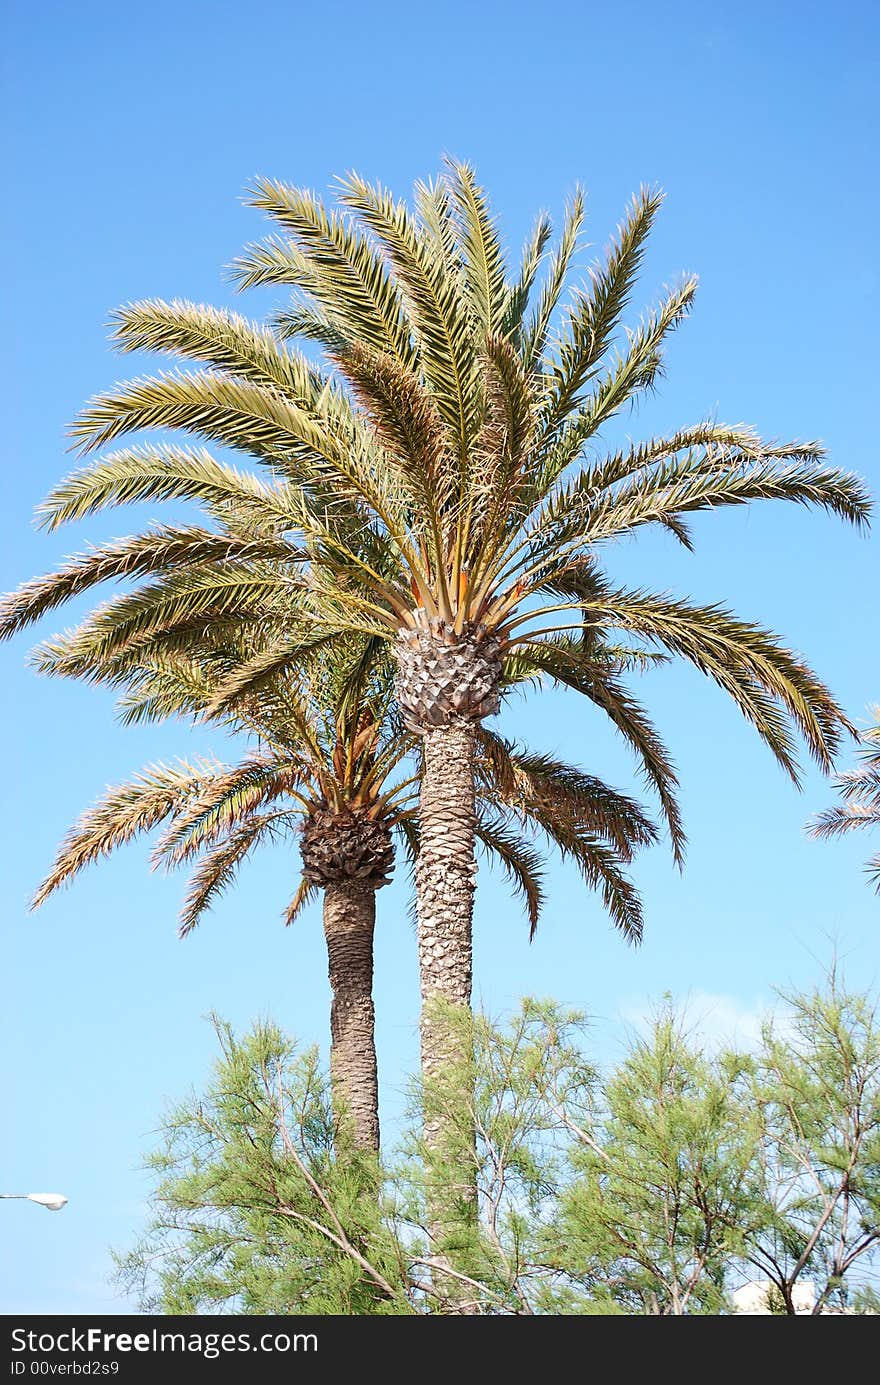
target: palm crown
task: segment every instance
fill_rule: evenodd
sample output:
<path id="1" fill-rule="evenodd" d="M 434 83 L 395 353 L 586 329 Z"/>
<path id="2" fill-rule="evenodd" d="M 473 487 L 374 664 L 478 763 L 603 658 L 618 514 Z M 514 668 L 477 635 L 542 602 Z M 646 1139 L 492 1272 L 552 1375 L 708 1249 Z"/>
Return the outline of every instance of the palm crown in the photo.
<path id="1" fill-rule="evenodd" d="M 60 484 L 41 509 L 48 528 L 112 505 L 157 498 L 197 500 L 214 520 L 232 505 L 250 522 L 239 534 L 176 526 L 95 550 L 60 573 L 27 586 L 5 608 L 6 634 L 86 587 L 117 576 L 158 576 L 99 612 L 82 637 L 101 656 L 193 621 L 249 619 L 297 591 L 300 610 L 273 647 L 236 672 L 216 698 L 219 707 L 345 630 L 397 641 L 403 666 L 429 644 L 433 662 L 400 688 L 403 712 L 420 724 L 454 713 L 492 711 L 501 663 L 594 692 L 589 650 L 596 631 L 615 631 L 687 658 L 725 687 L 791 775 L 796 775 L 791 725 L 827 768 L 844 720 L 823 684 L 770 634 L 726 610 L 612 586 L 597 565 L 601 545 L 649 524 L 664 525 L 687 544 L 687 514 L 768 497 L 819 505 L 862 524 L 869 505 L 860 481 L 825 465 L 817 444 L 766 445 L 748 429 L 705 422 L 607 455 L 586 456 L 602 426 L 657 380 L 665 340 L 691 306 L 696 281 L 685 281 L 613 348 L 660 198 L 645 191 L 634 201 L 602 265 L 560 306 L 583 219 L 582 197 L 573 198 L 545 283 L 529 309 L 551 232 L 547 218 L 539 218 L 516 277 L 508 277 L 494 224 L 470 168 L 456 164 L 437 183 L 416 187 L 416 214 L 354 176 L 340 184 L 340 212 L 329 213 L 311 194 L 263 180 L 252 197 L 288 234 L 247 252 L 235 267 L 240 284 L 293 284 L 302 301 L 264 329 L 233 314 L 177 302 L 138 303 L 117 313 L 114 336 L 121 350 L 157 349 L 206 363 L 208 369 L 139 379 L 95 400 L 73 427 L 85 452 L 144 428 L 174 428 L 220 443 L 261 463 L 263 476 L 242 472 L 200 450 L 164 444 L 114 452 Z M 279 333 L 320 341 L 334 369 L 328 373 L 279 340 Z M 611 711 L 626 734 L 626 708 Z"/>
<path id="2" fill-rule="evenodd" d="M 228 731 L 250 739 L 254 747 L 233 766 L 207 760 L 150 765 L 133 780 L 111 789 L 72 827 L 34 901 L 35 908 L 87 866 L 137 835 L 165 826 L 153 852 L 153 864 L 170 867 L 198 861 L 181 914 L 181 936 L 190 932 L 258 846 L 298 839 L 304 872 L 284 918 L 291 924 L 316 890 L 334 879 L 359 878 L 377 888 L 389 881 L 394 855 L 392 836 L 396 834 L 412 866 L 418 853 L 419 747 L 402 725 L 392 697 L 387 662 L 370 663 L 362 641 L 347 640 L 294 676 L 277 674 L 222 717 Z M 480 734 L 477 762 L 478 805 L 477 836 L 486 853 L 500 864 L 523 899 L 532 934 L 537 927 L 544 898 L 542 857 L 535 838 L 575 862 L 587 886 L 600 890 L 613 921 L 633 941 L 641 936 L 643 907 L 624 868 L 638 848 L 656 841 L 656 829 L 635 800 L 556 757 L 529 751 L 484 728 Z M 46 641 L 35 651 L 34 662 L 41 671 L 124 687 L 117 707 L 124 723 L 202 715 L 212 702 L 218 681 L 254 653 L 255 635 L 219 636 L 214 627 L 200 635 L 191 633 L 189 649 L 145 646 L 85 668 L 75 633 Z"/>

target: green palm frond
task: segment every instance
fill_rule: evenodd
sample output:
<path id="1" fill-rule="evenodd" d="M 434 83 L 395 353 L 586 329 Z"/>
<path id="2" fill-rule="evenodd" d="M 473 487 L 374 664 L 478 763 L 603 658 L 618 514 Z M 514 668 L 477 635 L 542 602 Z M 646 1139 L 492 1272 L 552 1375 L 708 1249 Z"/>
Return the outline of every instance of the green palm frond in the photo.
<path id="1" fill-rule="evenodd" d="M 562 327 L 549 377 L 549 395 L 544 409 L 543 424 L 545 433 L 551 434 L 580 401 L 582 391 L 606 353 L 631 294 L 655 217 L 662 201 L 662 194 L 644 188 L 635 199 L 603 261 L 591 269 L 589 290 L 578 292 Z"/>
<path id="2" fill-rule="evenodd" d="M 534 936 L 544 902 L 542 859 L 539 852 L 499 814 L 484 809 L 477 818 L 476 834 L 488 857 L 498 861 L 517 894 L 521 895 L 530 927 L 530 937 Z"/>
<path id="3" fill-rule="evenodd" d="M 761 690 L 781 705 L 802 735 L 813 757 L 826 771 L 831 768 L 844 730 L 852 730 L 844 713 L 811 669 L 783 646 L 779 639 L 759 626 L 739 619 L 721 605 L 701 606 L 651 593 L 614 590 L 585 608 L 601 627 L 623 629 L 656 643 L 692 664 L 728 691 L 797 783 L 797 772 L 788 755 L 784 735 L 762 725 Z"/>
<path id="4" fill-rule="evenodd" d="M 71 427 L 71 435 L 86 454 L 123 435 L 151 428 L 169 428 L 191 433 L 256 457 L 296 482 L 312 479 L 315 468 L 336 467 L 350 450 L 351 440 L 339 437 L 322 422 L 280 393 L 217 371 L 172 372 L 134 380 L 92 400 Z"/>
<path id="5" fill-rule="evenodd" d="M 180 526 L 156 528 L 130 539 L 117 540 L 92 549 L 70 560 L 60 570 L 28 582 L 0 602 L 0 639 L 6 638 L 35 621 L 48 611 L 104 582 L 212 564 L 261 562 L 296 563 L 304 556 L 281 538 L 245 539 L 200 528 Z"/>
<path id="6" fill-rule="evenodd" d="M 230 832 L 218 845 L 206 853 L 192 874 L 179 918 L 179 936 L 184 938 L 198 925 L 203 915 L 233 883 L 241 866 L 252 851 L 258 846 L 281 838 L 288 815 L 276 812 L 252 816 Z"/>
<path id="7" fill-rule="evenodd" d="M 122 726 L 130 726 L 182 717 L 195 717 L 199 715 L 214 686 L 212 679 L 207 675 L 203 661 L 164 651 L 157 655 L 139 649 L 136 665 L 125 659 L 115 673 L 111 661 L 106 676 L 100 680 L 117 685 L 124 682 L 124 690 L 116 702 L 116 714 Z M 55 664 L 50 668 L 44 667 L 42 671 L 64 676 L 66 667 Z M 74 676 L 85 676 L 78 668 Z"/>
<path id="8" fill-rule="evenodd" d="M 288 530 L 291 526 L 295 492 L 288 483 L 276 480 L 272 484 L 216 460 L 203 450 L 192 450 L 170 445 L 153 445 L 141 448 L 135 447 L 104 455 L 102 459 L 73 473 L 54 489 L 36 511 L 39 524 L 50 531 L 66 523 L 111 507 L 150 500 L 196 500 L 212 511 L 235 504 L 272 527 Z"/>
<path id="9" fill-rule="evenodd" d="M 880 827 L 880 708 L 874 707 L 872 712 L 877 720 L 860 737 L 859 763 L 856 768 L 839 774 L 832 782 L 843 801 L 819 814 L 808 824 L 808 831 L 813 838 L 821 840 L 846 835 L 851 832 Z M 866 869 L 869 878 L 880 894 L 880 852 L 869 858 Z"/>
<path id="10" fill-rule="evenodd" d="M 305 288 L 327 314 L 343 328 L 346 338 L 395 355 L 405 364 L 413 362 L 411 332 L 399 289 L 369 241 L 342 216 L 327 213 L 319 199 L 309 192 L 262 177 L 254 182 L 247 200 L 249 204 L 265 212 L 290 233 L 309 268 L 309 277 L 273 282 L 291 282 Z"/>
<path id="11" fill-rule="evenodd" d="M 190 860 L 207 847 L 212 847 L 234 826 L 253 816 L 257 810 L 284 797 L 290 797 L 307 811 L 309 800 L 297 791 L 314 785 L 314 752 L 311 761 L 302 755 L 281 757 L 260 752 L 247 756 L 232 768 L 224 769 L 205 781 L 198 794 L 192 797 L 158 839 L 152 855 L 153 862 L 171 868 Z"/>
<path id="12" fill-rule="evenodd" d="M 474 169 L 468 163 L 448 162 L 447 181 L 458 216 L 466 289 L 483 337 L 488 340 L 501 333 L 507 302 L 506 264 L 496 225 L 491 215 L 485 192 L 477 183 Z"/>
<path id="13" fill-rule="evenodd" d="M 513 338 L 520 349 L 523 345 L 523 321 L 535 281 L 543 261 L 546 249 L 552 237 L 552 221 L 546 213 L 542 213 L 537 218 L 530 236 L 523 249 L 519 273 L 515 281 L 508 286 L 507 304 L 500 330 L 502 336 Z"/>
<path id="14" fill-rule="evenodd" d="M 317 406 L 329 382 L 302 357 L 285 349 L 275 334 L 265 327 L 248 321 L 239 314 L 182 300 L 165 301 L 156 299 L 130 304 L 116 311 L 111 318 L 111 341 L 121 352 L 154 351 L 203 362 L 213 369 L 258 386 L 280 392 L 301 408 L 311 409 Z M 345 398 L 339 395 L 337 405 L 343 407 Z"/>
<path id="15" fill-rule="evenodd" d="M 181 627 L 188 631 L 233 614 L 236 620 L 258 619 L 264 614 L 266 602 L 278 597 L 280 591 L 288 592 L 292 603 L 296 589 L 293 579 L 280 574 L 272 567 L 257 568 L 250 565 L 227 563 L 222 567 L 211 566 L 195 567 L 180 573 L 174 571 L 149 585 L 144 585 L 99 607 L 81 629 L 93 657 L 99 662 L 165 632 Z"/>
<path id="16" fill-rule="evenodd" d="M 628 942 L 635 944 L 641 942 L 643 931 L 643 912 L 639 895 L 633 883 L 621 869 L 619 855 L 612 847 L 586 833 L 563 834 L 558 831 L 554 836 L 555 843 L 566 857 L 574 861 L 589 888 L 600 893 L 607 913 Z"/>
<path id="17" fill-rule="evenodd" d="M 158 764 L 149 766 L 131 781 L 108 790 L 102 799 L 85 812 L 63 840 L 51 870 L 34 895 L 31 907 L 36 909 L 55 891 L 71 881 L 85 867 L 141 834 L 152 829 L 180 810 L 198 795 L 206 779 L 217 771 L 213 762 L 199 761 L 191 763 L 182 760 L 176 765 Z"/>
<path id="18" fill-rule="evenodd" d="M 645 317 L 637 329 L 629 332 L 626 349 L 620 352 L 614 362 L 595 383 L 585 403 L 573 412 L 560 419 L 552 419 L 544 431 L 543 442 L 546 456 L 539 473 L 536 495 L 540 497 L 579 456 L 584 446 L 623 408 L 655 383 L 662 366 L 662 352 L 667 336 L 677 328 L 692 306 L 697 286 L 697 280 L 691 277 L 671 291 L 660 307 Z"/>
<path id="19" fill-rule="evenodd" d="M 413 192 L 413 199 L 418 218 L 418 231 L 432 255 L 436 255 L 446 279 L 455 284 L 460 293 L 466 293 L 465 260 L 463 250 L 459 243 L 460 228 L 456 219 L 454 205 L 450 191 L 448 176 L 440 179 L 416 182 Z"/>
<path id="20" fill-rule="evenodd" d="M 350 622 L 336 625 L 321 625 L 311 622 L 292 633 L 282 636 L 267 649 L 259 652 L 232 670 L 229 675 L 217 685 L 206 707 L 207 716 L 216 717 L 232 710 L 240 703 L 260 693 L 280 676 L 298 668 L 312 655 L 332 647 L 339 639 L 349 634 L 352 627 Z"/>
<path id="21" fill-rule="evenodd" d="M 601 837 L 614 847 L 623 861 L 631 861 L 637 849 L 657 842 L 657 828 L 637 801 L 611 788 L 602 781 L 555 757 L 526 750 L 482 727 L 478 736 L 478 773 L 482 770 L 484 792 L 496 798 L 527 822 L 551 836 L 556 823 Z"/>
<path id="22" fill-rule="evenodd" d="M 357 213 L 375 237 L 397 276 L 419 344 L 419 365 L 435 396 L 438 410 L 456 441 L 456 453 L 463 462 L 479 426 L 479 397 L 475 347 L 468 313 L 436 250 L 432 254 L 406 208 L 382 188 L 374 188 L 353 174 L 341 181 L 340 200 Z"/>
<path id="23" fill-rule="evenodd" d="M 686 839 L 677 798 L 679 784 L 674 764 L 644 708 L 625 686 L 617 675 L 607 670 L 599 676 L 592 652 L 585 648 L 582 641 L 566 637 L 523 644 L 517 649 L 516 660 L 523 672 L 547 676 L 556 682 L 585 696 L 603 711 L 635 754 L 642 779 L 656 795 L 669 832 L 673 856 L 680 868 L 683 864 Z"/>
<path id="24" fill-rule="evenodd" d="M 584 197 L 581 188 L 576 188 L 565 213 L 559 245 L 551 257 L 547 278 L 538 301 L 525 326 L 522 352 L 524 364 L 529 371 L 541 368 L 553 318 L 566 285 L 567 277 L 576 251 L 584 220 Z"/>
<path id="25" fill-rule="evenodd" d="M 262 241 L 249 244 L 230 266 L 228 276 L 240 291 L 267 285 L 284 285 L 309 291 L 318 286 L 319 278 L 316 271 L 312 269 L 307 258 L 290 239 L 279 236 L 269 236 Z"/>
<path id="26" fill-rule="evenodd" d="M 683 453 L 695 454 L 691 463 L 695 475 L 700 466 L 711 473 L 723 472 L 732 457 L 736 457 L 737 465 L 753 461 L 820 461 L 826 454 L 817 442 L 774 444 L 763 441 L 753 429 L 742 423 L 730 425 L 707 419 L 666 436 L 651 438 L 584 464 L 573 484 L 575 493 L 601 491 L 632 478 L 656 473 L 658 464 L 667 462 Z"/>
<path id="27" fill-rule="evenodd" d="M 816 464 L 814 448 L 792 444 L 785 454 L 787 460 L 780 464 L 779 448 L 771 459 L 747 458 L 735 453 L 717 460 L 689 452 L 674 461 L 657 465 L 651 472 L 605 490 L 590 487 L 580 478 L 554 498 L 549 508 L 553 516 L 549 527 L 553 549 L 568 541 L 597 543 L 621 536 L 646 523 L 674 523 L 683 515 L 761 500 L 783 500 L 832 512 L 859 527 L 865 523 L 869 498 L 863 482 L 853 474 Z"/>
<path id="28" fill-rule="evenodd" d="M 234 642 L 253 628 L 253 623 L 237 615 L 227 620 L 196 620 L 146 635 L 117 650 L 110 656 L 106 655 L 106 633 L 100 621 L 101 607 L 80 625 L 42 642 L 32 650 L 28 662 L 35 672 L 42 675 L 81 679 L 85 682 L 119 688 L 152 669 L 158 672 L 164 669 L 173 677 L 171 665 L 189 660 L 195 643 L 208 643 L 215 654 L 224 639 Z M 228 672 L 229 666 L 221 661 L 218 667 L 220 677 Z M 198 694 L 203 700 L 204 678 L 196 680 L 203 691 Z M 136 697 L 136 682 L 131 682 L 132 690 Z M 216 687 L 216 675 L 208 686 Z"/>
<path id="29" fill-rule="evenodd" d="M 349 380 L 353 393 L 366 412 L 376 436 L 384 448 L 385 465 L 395 466 L 401 484 L 417 515 L 425 515 L 428 521 L 443 513 L 449 502 L 450 486 L 443 465 L 451 440 L 433 399 L 412 372 L 404 369 L 389 355 L 377 353 L 362 345 L 357 345 L 335 358 Z M 434 549 L 436 562 L 442 562 L 442 544 L 435 524 Z"/>
<path id="30" fill-rule="evenodd" d="M 349 350 L 352 342 L 326 312 L 304 304 L 297 304 L 272 314 L 270 321 L 273 328 L 282 340 L 296 339 L 317 342 L 329 352 L 336 354 Z"/>

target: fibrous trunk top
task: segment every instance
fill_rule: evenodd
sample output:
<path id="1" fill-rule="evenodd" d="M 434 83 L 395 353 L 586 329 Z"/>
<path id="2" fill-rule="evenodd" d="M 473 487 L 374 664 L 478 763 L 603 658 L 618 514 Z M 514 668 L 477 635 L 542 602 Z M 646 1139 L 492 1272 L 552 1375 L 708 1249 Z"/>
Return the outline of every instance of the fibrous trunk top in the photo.
<path id="1" fill-rule="evenodd" d="M 424 619 L 417 628 L 400 630 L 395 647 L 397 666 L 396 695 L 405 723 L 417 734 L 458 721 L 479 721 L 497 712 L 500 700 L 499 690 L 502 671 L 502 642 L 483 626 L 467 624 L 459 634 L 444 621 Z"/>
<path id="2" fill-rule="evenodd" d="M 317 809 L 310 814 L 303 825 L 300 844 L 304 879 L 322 889 L 346 881 L 359 881 L 366 888 L 377 889 L 388 883 L 393 869 L 394 847 L 388 827 L 383 821 L 371 818 L 366 808 L 347 808 L 340 811 Z"/>

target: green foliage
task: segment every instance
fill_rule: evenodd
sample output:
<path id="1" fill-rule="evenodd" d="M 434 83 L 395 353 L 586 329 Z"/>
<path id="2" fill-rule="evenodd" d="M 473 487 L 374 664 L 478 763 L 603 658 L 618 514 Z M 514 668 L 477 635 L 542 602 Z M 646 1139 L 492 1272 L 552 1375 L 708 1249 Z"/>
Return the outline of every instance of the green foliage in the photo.
<path id="1" fill-rule="evenodd" d="M 160 1313 L 381 1314 L 411 1311 L 400 1283 L 401 1247 L 395 1238 L 392 1219 L 383 1218 L 377 1167 L 362 1152 L 337 1162 L 332 1156 L 333 1124 L 329 1087 L 313 1049 L 300 1050 L 271 1023 L 258 1023 L 246 1037 L 237 1040 L 227 1024 L 213 1020 L 222 1052 L 204 1094 L 195 1094 L 163 1117 L 161 1145 L 148 1162 L 157 1179 L 152 1223 L 144 1241 L 118 1262 L 121 1280 L 146 1309 Z"/>
<path id="2" fill-rule="evenodd" d="M 605 1087 L 602 1120 L 577 1128 L 572 1160 L 576 1176 L 562 1198 L 557 1255 L 581 1283 L 609 1286 L 616 1302 L 639 1314 L 717 1313 L 724 1305 L 724 1270 L 740 1243 L 747 1179 L 757 1148 L 759 1117 L 748 1101 L 739 1060 L 734 1055 L 712 1060 L 685 1031 L 680 1018 L 668 1006 L 655 1018 L 648 1038 L 633 1041 L 628 1054 Z"/>
<path id="3" fill-rule="evenodd" d="M 733 1312 L 731 1291 L 746 1279 L 770 1280 L 770 1311 L 791 1314 L 793 1290 L 808 1279 L 815 1285 L 817 1311 L 876 1312 L 880 1202 L 880 1033 L 871 998 L 848 990 L 833 969 L 824 988 L 788 996 L 756 1053 L 714 1052 L 667 1001 L 643 1037 L 631 1036 L 622 1060 L 608 1073 L 596 1068 L 583 1018 L 550 1002 L 526 1000 L 504 1025 L 446 1007 L 442 1019 L 473 1079 L 474 1110 L 463 1114 L 458 1099 L 461 1074 L 452 1062 L 415 1093 L 398 1154 L 381 1168 L 367 1157 L 335 1161 L 327 1086 L 313 1050 L 300 1051 L 271 1024 L 260 1024 L 241 1040 L 215 1019 L 222 1054 L 207 1089 L 166 1115 L 152 1167 L 157 1178 L 152 1221 L 143 1242 L 120 1261 L 122 1280 L 147 1308 L 163 1312 L 547 1315 L 701 1315 Z M 436 1180 L 450 1189 L 478 1186 L 479 1208 L 461 1206 L 440 1239 L 431 1240 L 425 1209 Z M 425 1124 L 442 1117 L 463 1136 L 449 1152 L 424 1137 Z M 472 1169 L 460 1162 L 470 1146 Z"/>
<path id="4" fill-rule="evenodd" d="M 767 1026 L 750 1085 L 750 1100 L 762 1113 L 760 1155 L 753 1171 L 752 1201 L 755 1227 L 746 1240 L 746 1258 L 768 1278 L 790 1312 L 793 1286 L 807 1278 L 816 1285 L 817 1305 L 846 1305 L 848 1283 L 880 1245 L 880 1025 L 875 1002 L 869 996 L 850 992 L 835 966 L 831 968 L 824 989 L 786 995 L 782 1021 Z"/>

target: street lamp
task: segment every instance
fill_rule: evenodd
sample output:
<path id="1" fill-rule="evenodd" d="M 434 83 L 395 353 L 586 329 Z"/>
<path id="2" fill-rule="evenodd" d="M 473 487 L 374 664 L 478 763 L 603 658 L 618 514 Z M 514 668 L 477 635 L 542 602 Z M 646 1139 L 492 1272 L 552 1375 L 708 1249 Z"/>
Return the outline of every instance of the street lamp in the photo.
<path id="1" fill-rule="evenodd" d="M 61 1210 L 68 1202 L 68 1197 L 59 1193 L 29 1193 L 27 1194 L 0 1194 L 0 1199 L 26 1199 L 44 1207 L 48 1210 L 55 1211 Z"/>

